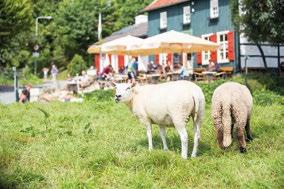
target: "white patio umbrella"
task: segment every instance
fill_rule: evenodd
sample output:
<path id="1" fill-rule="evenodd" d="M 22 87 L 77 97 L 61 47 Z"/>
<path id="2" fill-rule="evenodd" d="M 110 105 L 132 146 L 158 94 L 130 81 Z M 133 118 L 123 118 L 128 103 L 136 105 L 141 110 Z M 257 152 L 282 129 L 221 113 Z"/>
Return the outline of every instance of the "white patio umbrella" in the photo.
<path id="1" fill-rule="evenodd" d="M 101 45 L 99 45 L 93 44 L 95 45 L 91 45 L 88 49 L 87 51 L 89 54 L 100 53 Z"/>
<path id="2" fill-rule="evenodd" d="M 140 44 L 142 43 L 144 39 L 143 39 L 129 35 L 125 36 L 102 44 L 100 45 L 93 45 L 89 47 L 88 52 L 89 53 L 98 53 L 103 52 L 101 53 L 116 54 L 127 54 L 126 50 L 128 46 Z"/>
<path id="3" fill-rule="evenodd" d="M 137 44 L 129 45 L 126 50 L 128 54 L 135 55 L 151 55 L 161 53 L 180 53 L 184 52 L 187 53 L 204 51 L 208 51 L 215 50 L 220 46 L 216 43 L 205 40 L 204 39 L 187 34 L 171 30 L 171 31 L 160 34 L 150 37 L 146 39 L 141 43 Z"/>

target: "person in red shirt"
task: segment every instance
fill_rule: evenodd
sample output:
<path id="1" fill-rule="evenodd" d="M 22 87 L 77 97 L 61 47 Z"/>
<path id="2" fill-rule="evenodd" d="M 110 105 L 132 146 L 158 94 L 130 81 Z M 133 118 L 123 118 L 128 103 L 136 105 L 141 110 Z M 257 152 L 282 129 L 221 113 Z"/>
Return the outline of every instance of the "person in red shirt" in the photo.
<path id="1" fill-rule="evenodd" d="M 103 80 L 104 79 L 111 77 L 113 73 L 114 72 L 111 64 L 107 66 L 103 69 L 101 76 Z"/>

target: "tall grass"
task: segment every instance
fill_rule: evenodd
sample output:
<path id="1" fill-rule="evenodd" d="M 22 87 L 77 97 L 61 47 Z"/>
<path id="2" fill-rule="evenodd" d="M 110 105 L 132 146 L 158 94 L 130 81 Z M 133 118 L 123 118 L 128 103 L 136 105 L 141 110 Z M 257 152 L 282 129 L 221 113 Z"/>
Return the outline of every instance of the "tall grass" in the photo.
<path id="1" fill-rule="evenodd" d="M 159 137 L 158 127 L 154 127 L 154 150 L 149 152 L 144 128 L 123 104 L 116 104 L 110 99 L 111 91 L 101 92 L 87 96 L 85 103 L 62 103 L 56 102 L 48 104 L 33 103 L 24 105 L 18 104 L 7 106 L 0 105 L 0 188 L 284 188 L 284 164 L 283 157 L 284 131 L 283 127 L 284 121 L 284 108 L 282 102 L 274 101 L 274 96 L 271 98 L 270 94 L 277 95 L 283 100 L 283 96 L 268 90 L 263 90 L 263 94 L 267 99 L 272 99 L 268 104 L 255 102 L 251 126 L 253 130 L 254 140 L 247 145 L 248 154 L 239 154 L 236 139 L 231 147 L 225 151 L 220 150 L 216 143 L 215 133 L 210 115 L 210 104 L 207 103 L 206 116 L 201 132 L 201 141 L 198 157 L 194 159 L 183 160 L 180 156 L 180 141 L 175 129 L 167 129 L 167 139 L 170 150 L 166 152 L 162 150 L 162 143 Z M 192 150 L 193 140 L 192 123 L 190 122 L 187 127 L 189 135 L 189 149 Z M 214 86 L 214 84 L 202 86 L 204 90 Z M 212 91 L 211 90 L 205 94 L 209 98 Z"/>

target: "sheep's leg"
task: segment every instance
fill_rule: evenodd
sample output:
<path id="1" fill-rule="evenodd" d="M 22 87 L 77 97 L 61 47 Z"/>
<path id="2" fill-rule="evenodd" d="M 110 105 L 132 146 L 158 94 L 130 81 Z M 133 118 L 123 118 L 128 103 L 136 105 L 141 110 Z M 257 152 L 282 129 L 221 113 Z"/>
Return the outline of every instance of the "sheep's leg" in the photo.
<path id="1" fill-rule="evenodd" d="M 188 135 L 185 127 L 185 123 L 181 124 L 182 123 L 178 123 L 176 124 L 175 125 L 175 126 L 180 136 L 181 144 L 182 151 L 181 154 L 182 158 L 187 159 L 188 155 Z"/>
<path id="2" fill-rule="evenodd" d="M 252 133 L 250 126 L 250 119 L 248 119 L 245 127 L 247 137 L 247 141 L 249 141 L 253 140 Z"/>
<path id="3" fill-rule="evenodd" d="M 198 120 L 193 123 L 194 127 L 194 143 L 193 150 L 191 156 L 192 157 L 196 157 L 199 143 L 200 135 L 200 130 L 201 122 L 202 121 Z"/>
<path id="4" fill-rule="evenodd" d="M 166 140 L 166 128 L 164 127 L 160 127 L 160 134 L 162 141 L 164 150 L 166 150 L 167 152 L 168 148 Z"/>
<path id="5" fill-rule="evenodd" d="M 242 127 L 238 127 L 237 130 L 237 136 L 239 144 L 239 148 L 241 153 L 245 153 L 246 151 L 246 143 L 244 133 L 244 131 Z"/>
<path id="6" fill-rule="evenodd" d="M 151 124 L 147 124 L 146 127 L 147 134 L 148 140 L 148 144 L 149 150 L 152 150 L 153 149 L 152 134 L 152 128 Z"/>
<path id="7" fill-rule="evenodd" d="M 139 119 L 141 123 L 145 126 L 146 130 L 146 132 L 148 140 L 148 144 L 149 150 L 152 150 L 153 149 L 152 134 L 152 127 L 151 122 L 147 119 L 143 118 L 145 117 L 140 117 L 140 119 Z"/>
<path id="8" fill-rule="evenodd" d="M 235 107 L 235 108 L 231 109 L 234 111 L 232 112 L 234 116 L 235 124 L 237 135 L 238 142 L 239 144 L 239 148 L 241 153 L 245 153 L 246 151 L 246 143 L 245 139 L 244 130 L 246 126 L 247 122 L 247 112 L 243 110 L 239 110 L 241 109 Z"/>

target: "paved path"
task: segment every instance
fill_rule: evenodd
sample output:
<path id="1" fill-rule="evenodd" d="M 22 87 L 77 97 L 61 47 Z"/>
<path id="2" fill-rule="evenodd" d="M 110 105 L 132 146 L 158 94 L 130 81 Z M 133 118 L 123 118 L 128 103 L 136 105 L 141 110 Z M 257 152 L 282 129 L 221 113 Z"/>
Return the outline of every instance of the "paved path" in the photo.
<path id="1" fill-rule="evenodd" d="M 9 91 L 5 92 L 0 92 L 0 103 L 3 104 L 9 104 L 15 102 L 15 96 L 13 91 L 11 92 L 12 91 Z"/>
<path id="2" fill-rule="evenodd" d="M 0 86 L 0 103 L 3 104 L 10 104 L 16 101 L 15 93 L 14 92 L 14 88 L 10 86 L 6 87 Z M 42 84 L 33 86 L 33 89 L 36 90 L 42 91 L 43 89 L 47 89 L 54 88 L 54 83 L 52 81 L 48 81 Z M 58 81 L 58 87 L 59 89 L 63 89 L 66 84 L 66 81 Z"/>

